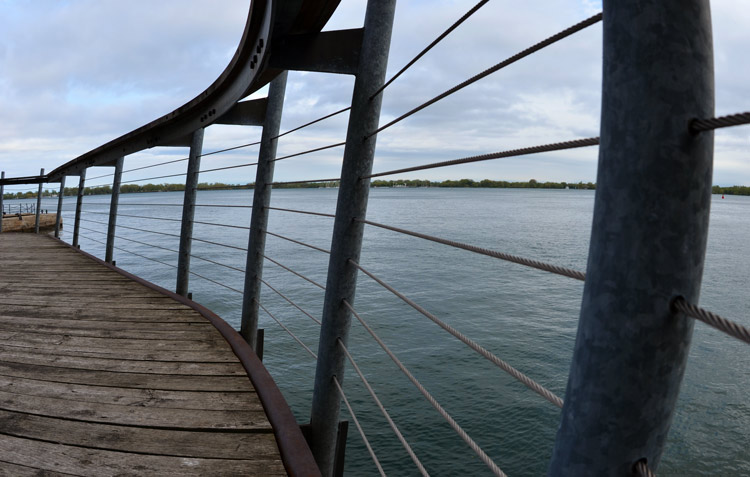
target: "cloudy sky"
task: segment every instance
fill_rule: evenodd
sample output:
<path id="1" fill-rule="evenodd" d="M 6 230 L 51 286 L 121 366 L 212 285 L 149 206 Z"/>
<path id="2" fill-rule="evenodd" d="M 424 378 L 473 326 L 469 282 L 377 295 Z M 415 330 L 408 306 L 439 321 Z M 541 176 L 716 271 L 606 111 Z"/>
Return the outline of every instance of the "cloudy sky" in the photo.
<path id="1" fill-rule="evenodd" d="M 42 166 L 48 171 L 183 104 L 204 90 L 224 69 L 235 50 L 245 22 L 249 0 L 129 0 L 0 0 L 0 168 L 9 176 L 35 175 Z M 436 161 L 598 135 L 601 70 L 601 24 L 586 29 L 473 85 L 383 132 L 378 138 L 375 172 Z M 592 0 L 538 0 L 525 2 L 493 0 L 386 90 L 381 122 L 385 122 L 509 56 L 600 11 L 600 2 Z M 750 10 L 746 0 L 715 0 L 712 4 L 715 49 L 717 116 L 750 110 Z M 581 181 L 595 181 L 597 147 L 418 172 L 399 176 L 404 178 Z M 390 76 L 474 4 L 475 0 L 402 0 L 398 2 L 389 68 Z M 353 78 L 326 74 L 290 72 L 282 131 L 349 105 Z M 717 131 L 714 184 L 750 184 L 750 130 L 747 126 Z M 277 163 L 276 181 L 338 177 L 343 149 L 337 148 Z M 284 155 L 343 141 L 346 131 L 346 114 L 282 138 L 278 154 Z M 251 142 L 260 138 L 260 128 L 213 126 L 206 130 L 204 153 Z M 155 148 L 126 157 L 125 170 L 187 156 L 186 148 Z M 325 29 L 361 27 L 365 0 L 345 0 Z M 203 158 L 203 169 L 253 162 L 258 148 L 248 148 Z M 254 181 L 254 167 L 202 174 L 199 181 L 244 183 Z M 123 181 L 147 182 L 150 177 L 184 172 L 187 163 L 178 163 L 124 174 Z M 90 170 L 88 186 L 109 183 L 112 177 L 92 178 L 112 171 L 109 167 Z M 180 178 L 150 180 L 176 183 Z"/>

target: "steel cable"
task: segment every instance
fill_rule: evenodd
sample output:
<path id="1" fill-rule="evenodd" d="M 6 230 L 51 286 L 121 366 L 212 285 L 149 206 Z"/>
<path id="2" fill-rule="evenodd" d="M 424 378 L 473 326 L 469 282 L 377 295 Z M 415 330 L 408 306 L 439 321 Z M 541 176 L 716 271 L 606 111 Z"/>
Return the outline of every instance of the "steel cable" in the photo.
<path id="1" fill-rule="evenodd" d="M 329 118 L 345 112 L 350 110 L 351 106 L 347 107 L 314 120 L 280 134 L 271 138 L 272 140 L 276 139 L 305 128 L 312 125 Z"/>
<path id="2" fill-rule="evenodd" d="M 750 124 L 750 112 L 745 112 L 743 113 L 733 114 L 714 118 L 704 119 L 693 119 L 690 123 L 689 128 L 691 132 L 696 133 L 721 128 L 747 124 Z"/>
<path id="3" fill-rule="evenodd" d="M 341 397 L 345 404 L 360 434 L 367 449 L 381 476 L 386 477 L 386 475 L 363 430 L 341 386 L 336 377 L 334 377 L 333 380 L 339 392 Z"/>
<path id="4" fill-rule="evenodd" d="M 341 142 L 339 143 L 333 144 L 317 148 L 312 149 L 297 153 L 279 157 L 272 160 L 269 162 L 274 162 L 283 160 L 312 153 L 333 148 L 336 147 L 345 146 L 347 142 Z"/>
<path id="5" fill-rule="evenodd" d="M 156 234 L 173 237 L 180 238 L 180 234 L 173 234 L 137 228 L 118 224 L 117 227 L 136 231 Z M 80 220 L 82 221 L 104 225 L 108 225 L 107 223 L 81 218 Z M 198 240 L 197 238 L 193 240 Z"/>
<path id="6" fill-rule="evenodd" d="M 317 361 L 317 355 L 303 342 L 290 330 L 284 325 L 271 313 L 263 306 L 263 304 L 255 300 L 254 300 L 265 313 L 267 314 L 278 324 L 294 339 Z"/>
<path id="7" fill-rule="evenodd" d="M 314 317 L 309 313 L 303 309 L 298 305 L 264 280 L 260 278 L 260 281 L 268 287 L 286 301 L 308 317 L 320 326 L 321 322 Z"/>
<path id="8" fill-rule="evenodd" d="M 192 237 L 192 240 L 213 245 L 227 248 L 234 249 L 246 252 L 248 251 L 246 248 L 220 243 L 198 238 Z"/>
<path id="9" fill-rule="evenodd" d="M 560 408 L 563 406 L 563 400 L 527 376 L 496 356 L 492 353 L 457 330 L 444 322 L 428 311 L 365 269 L 360 265 L 350 259 L 350 263 L 406 303 L 439 326 L 453 336 L 461 341 L 473 350 L 491 362 L 553 404 Z"/>
<path id="10" fill-rule="evenodd" d="M 392 77 L 375 92 L 369 99 L 372 100 L 415 63 L 461 24 L 489 1 L 490 0 L 482 0 L 454 23 L 425 48 Z"/>
<path id="11" fill-rule="evenodd" d="M 263 254 L 260 254 L 266 259 L 287 271 L 305 280 L 323 290 L 326 288 L 315 281 L 295 271 L 288 267 L 269 257 Z"/>
<path id="12" fill-rule="evenodd" d="M 204 157 L 217 154 L 226 152 L 239 149 L 253 146 L 262 144 L 259 140 L 255 142 L 249 143 L 218 150 L 202 154 L 198 157 Z"/>
<path id="13" fill-rule="evenodd" d="M 359 376 L 369 393 L 384 416 L 399 440 L 415 464 L 422 475 L 422 476 L 429 477 L 429 474 L 424 467 L 410 446 L 401 433 L 397 426 L 380 400 L 364 375 L 344 344 L 340 338 L 336 341 L 346 355 L 356 372 Z M 333 379 L 337 379 L 335 375 Z"/>
<path id="14" fill-rule="evenodd" d="M 348 302 L 344 300 L 344 304 L 354 315 L 362 325 L 388 355 L 397 366 L 435 409 L 448 423 L 453 429 L 491 470 L 497 476 L 501 476 L 505 477 L 506 475 L 480 447 L 463 429 L 437 401 L 426 389 L 420 382 L 395 355 L 379 337 L 367 324 Z"/>
<path id="15" fill-rule="evenodd" d="M 746 343 L 750 344 L 750 329 L 722 317 L 714 313 L 687 302 L 683 297 L 677 297 L 672 301 L 672 306 L 675 310 L 680 311 L 693 318 L 698 320 Z"/>
<path id="16" fill-rule="evenodd" d="M 132 251 L 121 247 L 115 246 L 113 248 L 142 258 L 148 260 L 167 266 L 173 268 L 178 268 L 178 266 L 174 265 L 152 258 Z M 79 236 L 98 243 L 102 244 L 106 246 L 106 243 L 83 235 L 79 235 Z"/>
<path id="17" fill-rule="evenodd" d="M 272 210 L 284 211 L 294 213 L 312 215 L 320 216 L 325 217 L 333 218 L 337 217 L 333 214 L 306 211 L 291 209 L 271 207 L 267 207 L 267 209 Z"/>
<path id="18" fill-rule="evenodd" d="M 355 219 L 357 221 L 373 226 L 389 230 L 446 245 L 499 259 L 553 273 L 583 281 L 585 280 L 585 273 L 583 272 L 531 259 L 516 256 L 450 240 L 440 238 L 391 226 L 378 223 L 367 220 Z"/>
<path id="19" fill-rule="evenodd" d="M 275 182 L 271 183 L 272 186 L 283 185 L 301 184 L 314 183 L 318 183 L 335 182 L 340 181 L 340 178 L 332 178 L 330 179 L 325 179 L 307 180 L 291 181 L 279 182 Z"/>
<path id="20" fill-rule="evenodd" d="M 258 165 L 257 161 L 254 163 L 248 163 L 230 166 L 226 166 L 217 168 L 201 170 L 195 172 L 195 174 L 225 170 L 238 168 L 247 167 Z"/>
<path id="21" fill-rule="evenodd" d="M 232 228 L 246 230 L 250 230 L 250 227 L 231 225 L 227 224 L 213 223 L 198 221 L 193 220 L 194 225 L 195 224 L 199 224 L 213 226 L 229 228 Z"/>
<path id="22" fill-rule="evenodd" d="M 368 138 L 397 123 L 421 110 L 479 80 L 513 63 L 560 40 L 592 25 L 597 23 L 602 20 L 602 13 L 598 14 L 575 25 L 534 45 L 466 80 L 435 97 L 370 133 L 364 138 Z"/>
<path id="23" fill-rule="evenodd" d="M 117 213 L 118 216 L 143 219 L 154 220 L 170 221 L 175 222 L 181 222 L 181 219 L 167 218 L 158 217 L 144 216 L 133 215 Z M 105 215 L 109 215 L 109 212 L 82 211 L 82 212 L 92 214 Z"/>
<path id="24" fill-rule="evenodd" d="M 504 151 L 439 162 L 406 168 L 376 173 L 360 177 L 360 179 L 365 179 L 395 174 L 457 165 L 490 160 L 501 158 L 515 157 L 525 155 L 569 149 L 599 145 L 599 137 L 568 141 L 543 145 Z"/>
<path id="25" fill-rule="evenodd" d="M 298 244 L 302 246 L 328 254 L 330 254 L 330 251 L 300 241 L 278 234 L 265 230 L 264 232 L 269 235 L 288 241 L 294 243 Z"/>
<path id="26" fill-rule="evenodd" d="M 195 271 L 189 271 L 190 274 L 210 282 L 227 289 L 234 292 L 242 295 L 244 293 L 243 292 L 239 290 L 229 286 L 210 278 L 204 276 L 194 272 Z"/>

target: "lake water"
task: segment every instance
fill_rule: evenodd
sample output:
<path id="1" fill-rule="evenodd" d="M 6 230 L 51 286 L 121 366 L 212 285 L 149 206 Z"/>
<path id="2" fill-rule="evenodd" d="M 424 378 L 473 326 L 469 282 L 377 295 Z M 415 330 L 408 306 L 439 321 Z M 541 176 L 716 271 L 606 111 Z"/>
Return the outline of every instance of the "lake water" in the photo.
<path id="1" fill-rule="evenodd" d="M 369 226 L 360 264 L 394 287 L 563 398 L 572 353 L 583 286 L 581 282 Z M 556 431 L 560 411 L 483 359 L 366 276 L 360 275 L 355 307 L 441 404 L 510 476 L 545 475 Z M 368 216 L 371 220 L 585 271 L 594 195 L 593 191 L 472 189 L 394 189 L 372 189 Z M 675 419 L 658 475 L 750 475 L 750 407 L 750 348 L 698 322 Z M 353 321 L 349 349 L 430 475 L 491 475 L 487 469 L 383 353 L 358 322 Z M 746 289 L 750 258 L 750 197 L 714 197 L 701 305 L 749 326 L 750 295 Z M 117 246 L 150 258 L 174 265 L 178 238 L 162 234 L 179 234 L 179 222 L 129 217 L 125 215 L 180 219 L 182 193 L 123 194 L 118 225 Z M 266 333 L 264 362 L 276 380 L 300 422 L 308 422 L 315 363 L 309 354 L 265 314 L 260 322 Z M 416 469 L 349 365 L 344 389 L 387 474 L 417 475 Z M 273 210 L 268 230 L 328 250 L 333 219 Z M 269 235 L 266 255 L 324 285 L 328 255 Z M 263 278 L 315 317 L 321 314 L 324 291 L 267 261 Z M 189 285 L 195 299 L 239 328 L 240 294 L 194 276 Z M 109 196 L 85 197 L 81 244 L 84 250 L 103 258 L 108 205 Z M 315 352 L 319 326 L 266 287 L 261 300 L 273 314 Z M 337 189 L 274 190 L 273 207 L 334 213 Z M 115 255 L 118 266 L 174 290 L 175 269 L 117 249 Z M 346 475 L 378 475 L 354 426 L 350 423 Z M 197 207 L 196 221 L 244 226 L 250 223 L 250 209 Z M 247 230 L 196 224 L 194 237 L 241 247 L 247 246 Z M 241 291 L 242 273 L 193 258 L 192 271 Z M 244 252 L 194 241 L 193 255 L 244 268 Z M 198 204 L 251 205 L 252 190 L 199 192 Z M 65 199 L 63 240 L 71 241 L 75 198 Z M 46 200 L 44 207 L 55 209 L 55 200 Z M 126 238 L 162 247 L 152 248 Z"/>

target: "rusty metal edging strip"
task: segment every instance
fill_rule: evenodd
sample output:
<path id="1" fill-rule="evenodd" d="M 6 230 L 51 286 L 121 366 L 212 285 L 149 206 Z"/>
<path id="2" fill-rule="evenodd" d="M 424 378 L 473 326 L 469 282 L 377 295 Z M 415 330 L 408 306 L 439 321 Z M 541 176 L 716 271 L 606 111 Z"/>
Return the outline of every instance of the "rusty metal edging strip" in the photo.
<path id="1" fill-rule="evenodd" d="M 213 312 L 205 307 L 104 261 L 61 240 L 50 236 L 51 240 L 57 241 L 119 274 L 188 306 L 205 318 L 220 332 L 242 364 L 260 399 L 265 412 L 273 429 L 284 467 L 290 476 L 321 476 L 320 472 L 299 426 L 282 394 L 268 371 L 241 335 L 224 320 Z"/>

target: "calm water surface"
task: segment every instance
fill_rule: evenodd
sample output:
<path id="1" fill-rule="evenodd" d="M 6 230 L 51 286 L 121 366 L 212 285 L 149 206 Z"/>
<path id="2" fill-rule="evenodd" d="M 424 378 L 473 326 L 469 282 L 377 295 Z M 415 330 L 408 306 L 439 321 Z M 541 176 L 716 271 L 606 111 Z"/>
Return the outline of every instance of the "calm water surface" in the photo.
<path id="1" fill-rule="evenodd" d="M 573 347 L 582 292 L 581 282 L 371 227 L 367 231 L 360 264 L 415 301 L 559 395 L 563 397 Z M 560 411 L 461 344 L 368 277 L 360 275 L 355 308 L 427 388 L 502 469 L 512 476 L 545 475 Z M 591 191 L 459 189 L 373 189 L 367 218 L 376 221 L 585 271 L 594 195 Z M 690 358 L 660 475 L 750 475 L 750 404 L 750 352 L 745 345 L 697 323 Z M 431 475 L 490 475 L 488 470 L 405 378 L 356 320 L 352 325 L 349 349 Z M 749 296 L 746 285 L 750 259 L 750 197 L 714 197 L 701 305 L 748 325 Z M 175 266 L 177 240 L 179 222 L 122 216 L 118 217 L 117 265 L 173 290 L 175 268 L 134 255 L 126 250 Z M 314 359 L 265 313 L 260 323 L 266 330 L 265 361 L 301 423 L 308 420 L 315 366 Z M 416 476 L 418 472 L 349 365 L 344 388 L 387 474 Z M 327 250 L 330 246 L 332 219 L 273 210 L 268 230 Z M 266 255 L 324 285 L 328 255 L 269 235 Z M 324 291 L 267 261 L 263 278 L 316 318 L 321 314 Z M 121 214 L 180 219 L 181 192 L 121 195 Z M 315 352 L 319 326 L 267 287 L 263 290 L 262 304 Z M 239 328 L 240 294 L 193 275 L 190 286 L 193 297 Z M 109 196 L 91 196 L 84 199 L 81 246 L 85 250 L 103 257 Z M 334 213 L 337 189 L 274 190 L 274 207 Z M 346 475 L 378 475 L 355 428 L 351 424 Z M 249 224 L 251 209 L 198 207 L 196 221 L 244 226 Z M 241 247 L 247 246 L 247 230 L 196 224 L 194 237 Z M 193 242 L 193 255 L 240 268 L 244 267 L 244 252 L 201 242 Z M 192 271 L 241 291 L 242 273 L 193 258 Z M 199 192 L 198 204 L 251 205 L 252 190 Z M 66 199 L 64 240 L 71 240 L 74 198 Z M 150 248 L 126 238 L 164 247 Z M 53 210 L 53 200 L 44 205 Z"/>

